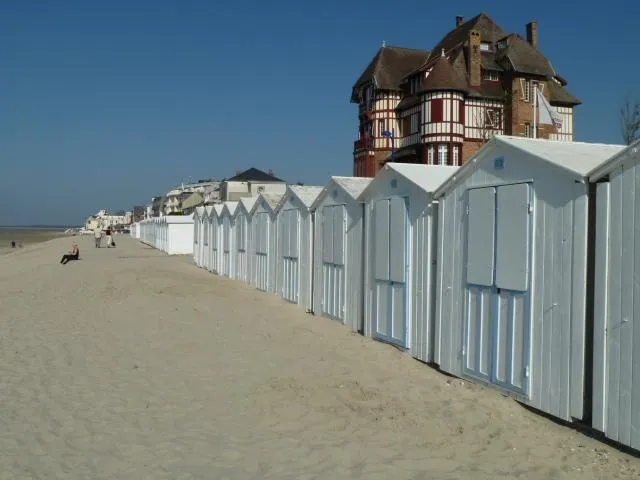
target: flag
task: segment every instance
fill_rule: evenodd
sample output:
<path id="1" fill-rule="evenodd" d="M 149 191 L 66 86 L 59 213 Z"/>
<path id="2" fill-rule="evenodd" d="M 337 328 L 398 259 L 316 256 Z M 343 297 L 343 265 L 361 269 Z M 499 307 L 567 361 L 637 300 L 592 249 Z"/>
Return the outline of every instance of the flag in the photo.
<path id="1" fill-rule="evenodd" d="M 554 125 L 558 129 L 562 128 L 562 123 L 563 123 L 561 115 L 550 105 L 544 96 L 540 91 L 537 91 L 538 106 L 539 114 L 539 124 L 550 124 Z"/>

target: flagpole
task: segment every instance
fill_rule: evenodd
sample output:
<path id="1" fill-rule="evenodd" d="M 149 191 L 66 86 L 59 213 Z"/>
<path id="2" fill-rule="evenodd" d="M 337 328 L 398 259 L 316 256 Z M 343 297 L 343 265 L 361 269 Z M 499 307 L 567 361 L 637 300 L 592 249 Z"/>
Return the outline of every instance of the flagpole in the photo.
<path id="1" fill-rule="evenodd" d="M 534 103 L 533 108 L 533 138 L 537 138 L 537 88 L 537 84 L 535 81 L 533 84 Z"/>

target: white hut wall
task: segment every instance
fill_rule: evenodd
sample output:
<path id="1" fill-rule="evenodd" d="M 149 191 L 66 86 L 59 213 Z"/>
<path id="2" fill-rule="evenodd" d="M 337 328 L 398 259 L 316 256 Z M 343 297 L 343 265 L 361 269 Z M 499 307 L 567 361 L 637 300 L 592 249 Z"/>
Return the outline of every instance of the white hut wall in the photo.
<path id="1" fill-rule="evenodd" d="M 432 203 L 430 195 L 412 183 L 388 172 L 388 181 L 395 180 L 395 187 L 382 188 L 371 196 L 365 207 L 366 211 L 365 220 L 367 238 L 365 244 L 365 277 L 364 296 L 366 300 L 365 311 L 365 335 L 398 344 L 408 349 L 412 356 L 426 362 L 433 362 L 433 341 L 435 298 L 434 286 L 436 253 L 435 244 L 437 205 Z M 403 263 L 409 267 L 405 269 L 404 292 L 401 300 L 395 294 L 393 298 L 403 303 L 404 308 L 394 309 L 401 318 L 389 318 L 386 307 L 383 312 L 378 312 L 378 306 L 382 300 L 382 305 L 388 306 L 388 302 L 378 298 L 378 292 L 383 293 L 384 289 L 379 290 L 376 267 L 380 259 L 389 259 L 391 255 L 403 253 L 387 251 L 392 247 L 389 241 L 382 244 L 386 249 L 386 253 L 375 252 L 376 246 L 381 246 L 377 240 L 378 234 L 389 235 L 389 221 L 383 226 L 375 227 L 375 211 L 377 202 L 387 202 L 391 199 L 406 201 L 407 215 L 407 222 L 402 240 L 402 249 L 406 248 Z M 386 332 L 394 325 L 403 332 Z M 385 232 L 376 232 L 377 228 L 382 228 Z M 379 315 L 381 324 L 377 325 Z"/>
<path id="2" fill-rule="evenodd" d="M 335 185 L 329 190 L 337 192 L 335 197 L 328 193 L 315 209 L 314 259 L 313 308 L 315 314 L 329 317 L 348 325 L 355 331 L 363 331 L 363 206 L 355 201 Z"/>
<path id="3" fill-rule="evenodd" d="M 594 373 L 593 426 L 611 439 L 636 449 L 640 449 L 640 285 L 637 280 L 640 273 L 640 168 L 631 157 L 609 174 L 609 182 L 597 183 L 597 205 L 594 333 Z"/>
<path id="4" fill-rule="evenodd" d="M 525 391 L 515 394 L 525 403 L 564 420 L 583 417 L 586 279 L 587 209 L 587 187 L 563 171 L 520 152 L 509 150 L 503 170 L 493 170 L 493 162 L 479 162 L 478 168 L 450 190 L 439 202 L 440 227 L 439 232 L 435 340 L 435 360 L 442 370 L 456 375 L 477 378 L 486 375 L 486 381 L 496 384 L 502 378 L 514 385 L 520 384 Z M 466 232 L 467 226 L 467 190 L 472 187 L 524 182 L 533 179 L 531 190 L 533 217 L 530 221 L 529 259 L 528 263 L 530 306 L 503 291 L 500 295 L 500 317 L 496 326 L 490 321 L 489 296 L 477 293 L 488 290 L 467 286 Z M 494 335 L 483 335 L 492 325 Z M 465 332 L 469 333 L 470 342 L 465 342 Z M 492 158 L 499 154 L 489 152 Z"/>

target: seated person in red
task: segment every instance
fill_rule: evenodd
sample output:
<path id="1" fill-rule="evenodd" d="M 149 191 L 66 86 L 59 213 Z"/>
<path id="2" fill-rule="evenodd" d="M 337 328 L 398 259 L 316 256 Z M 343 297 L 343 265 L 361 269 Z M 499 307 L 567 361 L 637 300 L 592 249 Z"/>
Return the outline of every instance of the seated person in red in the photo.
<path id="1" fill-rule="evenodd" d="M 69 254 L 64 254 L 60 262 L 61 264 L 65 264 L 69 262 L 67 261 L 74 260 L 78 260 L 79 256 L 79 249 L 77 244 L 73 244 Z"/>

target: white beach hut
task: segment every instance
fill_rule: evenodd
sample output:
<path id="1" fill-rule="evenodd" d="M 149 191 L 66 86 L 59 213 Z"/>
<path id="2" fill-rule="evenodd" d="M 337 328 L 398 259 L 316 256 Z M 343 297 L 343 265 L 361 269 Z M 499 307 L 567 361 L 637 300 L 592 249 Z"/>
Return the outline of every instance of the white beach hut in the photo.
<path id="1" fill-rule="evenodd" d="M 355 331 L 363 331 L 363 253 L 363 205 L 357 202 L 357 198 L 371 181 L 371 178 L 333 176 L 313 204 L 310 211 L 315 212 L 314 253 L 313 312 L 332 318 L 351 327 Z"/>
<path id="2" fill-rule="evenodd" d="M 209 218 L 210 218 L 210 249 L 211 251 L 209 265 L 209 270 L 217 274 L 221 274 L 222 266 L 222 221 L 223 204 L 217 204 L 212 207 Z"/>
<path id="3" fill-rule="evenodd" d="M 235 241 L 234 216 L 238 205 L 238 201 L 228 201 L 223 204 L 221 216 L 222 251 L 223 253 L 221 274 L 228 277 L 233 278 L 236 258 L 235 251 Z"/>
<path id="4" fill-rule="evenodd" d="M 211 206 L 205 206 L 202 213 L 201 223 L 200 227 L 201 231 L 200 235 L 202 244 L 201 267 L 210 270 L 210 265 L 212 253 L 211 238 L 211 214 L 213 207 Z"/>
<path id="5" fill-rule="evenodd" d="M 193 214 L 188 215 L 172 216 L 162 217 L 162 250 L 171 255 L 193 255 L 193 247 L 194 225 Z"/>
<path id="6" fill-rule="evenodd" d="M 234 278 L 244 282 L 249 282 L 253 272 L 253 259 L 254 255 L 252 246 L 251 223 L 251 212 L 259 197 L 243 197 L 240 200 L 235 212 L 235 216 L 234 221 L 236 238 L 235 243 L 236 254 L 235 265 L 236 265 Z"/>
<path id="7" fill-rule="evenodd" d="M 303 305 L 308 311 L 312 311 L 313 247 L 313 216 L 310 207 L 322 191 L 324 187 L 289 185 L 276 210 L 278 218 L 278 250 L 279 292 L 282 298 L 290 302 Z"/>
<path id="8" fill-rule="evenodd" d="M 639 140 L 590 173 L 590 179 L 597 189 L 595 263 L 593 374 L 593 426 L 611 439 L 636 449 L 640 449 L 640 284 L 638 280 L 640 276 L 640 142 Z"/>
<path id="9" fill-rule="evenodd" d="M 588 183 L 587 172 L 621 150 L 619 146 L 538 140 L 529 138 L 498 136 L 489 141 L 478 153 L 433 194 L 439 201 L 437 304 L 434 356 L 441 369 L 452 374 L 482 381 L 515 396 L 528 405 L 564 420 L 582 419 L 584 415 L 587 272 Z"/>
<path id="10" fill-rule="evenodd" d="M 204 245 L 204 235 L 203 224 L 205 212 L 205 206 L 196 207 L 193 215 L 194 221 L 194 232 L 193 251 L 194 261 L 197 266 L 202 267 L 203 265 L 203 259 L 205 250 Z"/>
<path id="11" fill-rule="evenodd" d="M 276 266 L 277 258 L 277 230 L 275 209 L 283 195 L 278 193 L 261 193 L 252 210 L 252 227 L 255 250 L 254 263 L 254 276 L 253 283 L 258 290 L 275 293 L 277 282 L 277 270 Z"/>
<path id="12" fill-rule="evenodd" d="M 434 328 L 437 213 L 437 204 L 433 202 L 432 193 L 459 167 L 395 163 L 387 163 L 359 197 L 359 201 L 365 204 L 365 291 L 364 334 L 409 350 L 411 354 L 422 361 L 429 362 L 433 361 L 433 334 Z"/>

